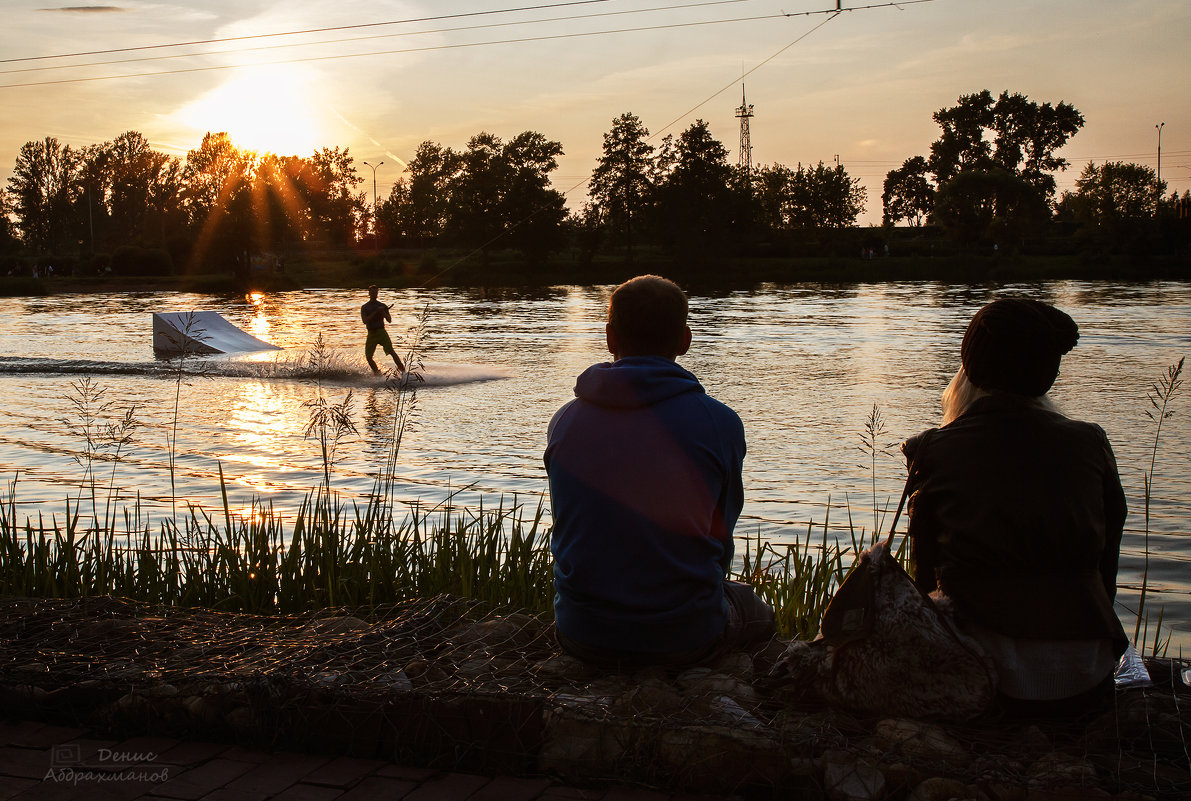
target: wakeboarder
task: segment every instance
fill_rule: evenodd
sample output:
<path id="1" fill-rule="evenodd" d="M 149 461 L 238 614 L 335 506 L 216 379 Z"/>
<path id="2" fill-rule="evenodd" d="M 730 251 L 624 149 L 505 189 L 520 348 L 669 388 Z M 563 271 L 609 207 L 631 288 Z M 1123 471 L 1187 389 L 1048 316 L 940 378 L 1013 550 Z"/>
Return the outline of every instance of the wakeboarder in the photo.
<path id="1" fill-rule="evenodd" d="M 362 306 L 360 311 L 362 320 L 368 332 L 365 347 L 365 358 L 374 374 L 379 374 L 380 370 L 372 357 L 378 345 L 392 358 L 399 373 L 405 373 L 405 366 L 395 351 L 385 327 L 385 322 L 391 322 L 390 306 L 378 301 L 379 288 L 372 284 L 368 289 L 370 300 Z"/>

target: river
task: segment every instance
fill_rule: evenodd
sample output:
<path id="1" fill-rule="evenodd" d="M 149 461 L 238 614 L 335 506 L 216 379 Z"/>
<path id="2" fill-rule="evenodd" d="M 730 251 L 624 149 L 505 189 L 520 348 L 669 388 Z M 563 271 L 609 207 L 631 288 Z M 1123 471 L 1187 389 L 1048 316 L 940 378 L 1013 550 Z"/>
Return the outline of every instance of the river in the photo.
<path id="1" fill-rule="evenodd" d="M 1114 446 L 1131 509 L 1122 555 L 1118 609 L 1130 633 L 1144 557 L 1144 475 L 1150 468 L 1156 430 L 1147 395 L 1169 366 L 1191 351 L 1191 283 L 1126 284 L 1069 281 L 993 287 L 940 284 L 782 285 L 691 296 L 693 347 L 680 362 L 744 419 L 749 451 L 745 466 L 746 505 L 736 534 L 786 541 L 830 520 L 833 533 L 847 539 L 848 517 L 857 530 L 873 528 L 873 465 L 860 448 L 865 422 L 876 403 L 884 422 L 875 469 L 877 506 L 895 506 L 906 474 L 895 444 L 939 421 L 939 396 L 958 366 L 960 338 L 973 311 L 1001 291 L 1052 301 L 1080 324 L 1080 344 L 1066 357 L 1051 396 L 1068 415 L 1102 424 Z M 344 499 L 366 497 L 384 455 L 395 395 L 371 378 L 362 358 L 361 290 L 315 289 L 247 297 L 147 292 L 0 299 L 0 477 L 17 480 L 18 516 L 64 516 L 66 498 L 77 496 L 86 447 L 73 397 L 84 378 L 103 390 L 109 422 L 132 406 L 139 425 L 115 466 L 106 461 L 101 476 L 140 500 L 150 516 L 165 513 L 171 496 L 168 441 L 176 424 L 176 497 L 218 510 L 221 465 L 234 509 L 244 512 L 257 497 L 289 515 L 322 475 L 318 444 L 304 437 L 309 401 L 320 393 L 336 404 L 351 390 L 356 434 L 343 439 L 331 477 Z M 408 343 L 423 312 L 426 326 L 418 349 L 426 366 L 410 428 L 401 443 L 397 496 L 406 503 L 435 504 L 454 492 L 458 504 L 537 504 L 547 491 L 541 457 L 547 423 L 587 364 L 603 360 L 603 315 L 611 288 L 562 286 L 535 290 L 450 289 L 383 291 L 381 299 L 393 304 L 393 340 Z M 1161 431 L 1153 477 L 1150 529 L 1150 608 L 1164 608 L 1173 651 L 1191 649 L 1191 394 L 1175 395 Z M 192 358 L 183 366 L 153 358 L 151 311 L 215 310 L 241 328 L 284 349 L 275 352 Z M 320 385 L 303 365 L 320 334 L 335 370 Z"/>

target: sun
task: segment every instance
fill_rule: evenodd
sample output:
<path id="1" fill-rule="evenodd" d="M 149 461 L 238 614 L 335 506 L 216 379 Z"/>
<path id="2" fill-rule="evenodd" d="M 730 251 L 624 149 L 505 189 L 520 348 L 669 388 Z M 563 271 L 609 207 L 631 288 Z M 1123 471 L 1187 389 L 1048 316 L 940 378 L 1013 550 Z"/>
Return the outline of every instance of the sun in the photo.
<path id="1" fill-rule="evenodd" d="M 233 77 L 181 108 L 176 115 L 180 122 L 200 132 L 225 131 L 239 148 L 263 153 L 270 152 L 280 155 L 309 155 L 325 143 L 319 141 L 322 127 L 312 107 L 311 82 L 301 69 L 288 64 L 275 67 L 254 67 Z"/>

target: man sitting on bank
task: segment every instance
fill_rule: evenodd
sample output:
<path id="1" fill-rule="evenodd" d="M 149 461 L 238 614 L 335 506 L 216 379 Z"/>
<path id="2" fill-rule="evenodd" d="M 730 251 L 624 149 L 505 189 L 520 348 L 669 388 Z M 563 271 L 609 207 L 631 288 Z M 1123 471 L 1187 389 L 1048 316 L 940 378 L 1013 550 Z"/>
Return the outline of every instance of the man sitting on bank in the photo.
<path id="1" fill-rule="evenodd" d="M 746 584 L 724 580 L 733 556 L 733 529 L 743 505 L 742 464 L 746 449 L 743 426 L 736 412 L 708 396 L 694 375 L 674 363 L 691 345 L 686 296 L 676 283 L 648 274 L 626 282 L 611 295 L 605 339 L 615 362 L 593 365 L 578 377 L 574 399 L 562 407 L 550 422 L 545 458 L 554 520 L 551 548 L 554 557 L 555 611 L 558 641 L 565 651 L 586 661 L 624 669 L 646 665 L 683 666 L 707 661 L 724 652 L 773 637 L 774 614 Z"/>

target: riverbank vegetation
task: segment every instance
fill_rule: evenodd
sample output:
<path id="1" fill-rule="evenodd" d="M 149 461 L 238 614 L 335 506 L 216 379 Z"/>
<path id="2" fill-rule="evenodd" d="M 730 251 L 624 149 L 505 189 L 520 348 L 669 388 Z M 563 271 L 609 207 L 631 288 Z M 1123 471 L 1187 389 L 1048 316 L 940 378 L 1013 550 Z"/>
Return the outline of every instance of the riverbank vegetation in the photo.
<path id="1" fill-rule="evenodd" d="M 886 176 L 881 197 L 883 225 L 863 227 L 855 223 L 872 199 L 843 163 L 747 165 L 729 160 L 729 151 L 701 119 L 680 132 L 659 138 L 632 112 L 614 118 L 590 178 L 562 192 L 551 183 L 564 146 L 536 130 L 507 138 L 480 131 L 460 148 L 428 140 L 419 146 L 387 197 L 367 197 L 361 166 L 346 148 L 326 147 L 306 157 L 244 151 L 224 133 L 210 133 L 182 159 L 156 151 L 142 134 L 131 130 L 108 142 L 75 147 L 49 137 L 23 145 L 0 203 L 0 293 L 23 294 L 124 285 L 207 291 L 365 285 L 377 279 L 396 285 L 610 283 L 648 269 L 698 281 L 744 284 L 757 281 L 988 280 L 1070 277 L 1134 279 L 1191 277 L 1191 194 L 1167 194 L 1166 184 L 1147 165 L 1112 163 L 1085 165 L 1074 190 L 1056 197 L 1055 173 L 1072 165 L 1056 154 L 1084 125 L 1084 116 L 1068 104 L 1037 103 L 1022 95 L 982 91 L 933 114 L 941 133 L 926 155 L 913 156 Z"/>

